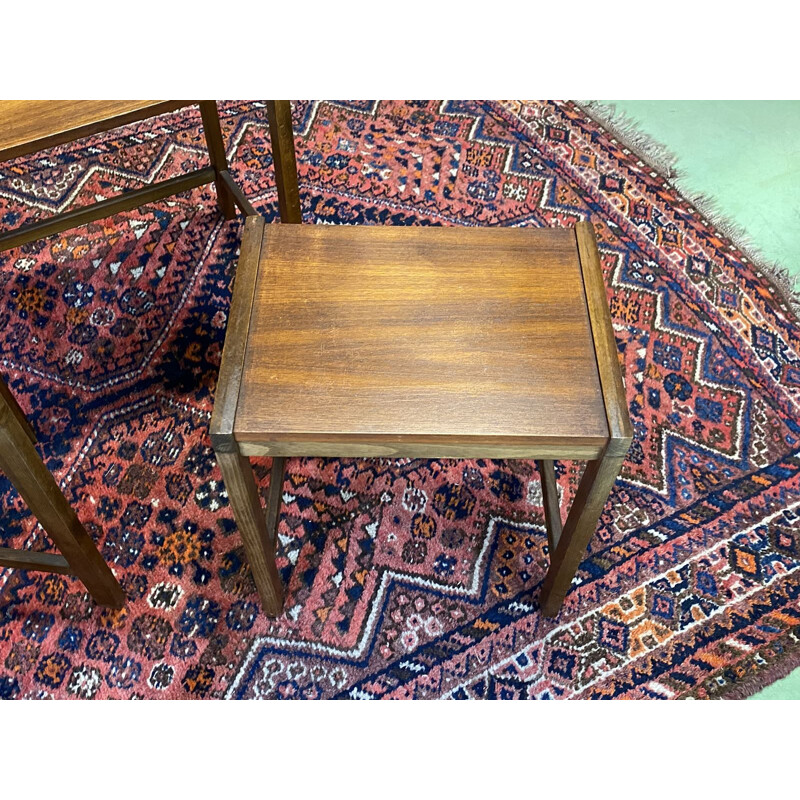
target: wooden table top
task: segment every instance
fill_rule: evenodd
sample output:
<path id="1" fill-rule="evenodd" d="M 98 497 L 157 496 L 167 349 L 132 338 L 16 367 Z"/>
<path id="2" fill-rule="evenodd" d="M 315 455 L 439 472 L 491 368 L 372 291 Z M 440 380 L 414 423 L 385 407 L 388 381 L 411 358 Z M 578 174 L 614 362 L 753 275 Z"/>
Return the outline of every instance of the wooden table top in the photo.
<path id="1" fill-rule="evenodd" d="M 256 258 L 249 323 L 227 333 L 226 350 L 236 348 L 231 339 L 247 337 L 232 433 L 247 454 L 310 455 L 385 455 L 477 457 L 524 455 L 542 457 L 568 449 L 576 456 L 596 454 L 610 438 L 574 230 L 518 228 L 465 228 L 303 225 L 265 225 L 262 243 L 243 242 L 242 259 Z"/>
<path id="2" fill-rule="evenodd" d="M 68 141 L 171 110 L 186 104 L 180 101 L 134 100 L 28 100 L 22 101 L 0 101 L 0 160 L 4 160 Z"/>

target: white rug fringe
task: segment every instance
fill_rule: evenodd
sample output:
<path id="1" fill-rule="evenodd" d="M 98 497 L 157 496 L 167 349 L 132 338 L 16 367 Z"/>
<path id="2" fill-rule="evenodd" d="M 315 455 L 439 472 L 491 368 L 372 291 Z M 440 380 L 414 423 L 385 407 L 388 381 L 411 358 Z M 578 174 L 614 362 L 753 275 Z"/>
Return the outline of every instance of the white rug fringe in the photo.
<path id="1" fill-rule="evenodd" d="M 727 216 L 713 197 L 703 193 L 694 192 L 686 186 L 685 172 L 678 167 L 678 156 L 667 147 L 642 130 L 638 122 L 612 104 L 608 104 L 597 101 L 580 101 L 576 103 L 589 117 L 612 133 L 619 142 L 659 173 L 695 207 L 697 211 L 734 244 L 752 264 L 756 271 L 773 284 L 780 297 L 800 320 L 800 287 L 796 278 L 783 266 L 766 258 L 743 226 Z"/>

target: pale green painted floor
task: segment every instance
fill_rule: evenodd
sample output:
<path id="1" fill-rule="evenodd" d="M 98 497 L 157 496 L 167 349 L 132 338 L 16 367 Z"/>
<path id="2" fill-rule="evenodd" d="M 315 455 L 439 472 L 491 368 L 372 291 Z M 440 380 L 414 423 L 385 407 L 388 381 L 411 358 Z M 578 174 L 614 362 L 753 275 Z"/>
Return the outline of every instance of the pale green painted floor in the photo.
<path id="1" fill-rule="evenodd" d="M 609 101 L 631 118 L 641 129 L 678 156 L 679 187 L 689 193 L 702 193 L 712 197 L 723 214 L 745 229 L 751 241 L 767 262 L 776 262 L 790 272 L 800 284 L 800 101 Z M 800 668 L 755 695 L 755 699 L 800 699 Z"/>
<path id="2" fill-rule="evenodd" d="M 644 130 L 678 156 L 678 168 L 682 174 L 677 185 L 712 196 L 725 215 L 744 228 L 767 262 L 778 262 L 800 279 L 800 101 L 612 101 L 617 108 L 639 122 Z"/>

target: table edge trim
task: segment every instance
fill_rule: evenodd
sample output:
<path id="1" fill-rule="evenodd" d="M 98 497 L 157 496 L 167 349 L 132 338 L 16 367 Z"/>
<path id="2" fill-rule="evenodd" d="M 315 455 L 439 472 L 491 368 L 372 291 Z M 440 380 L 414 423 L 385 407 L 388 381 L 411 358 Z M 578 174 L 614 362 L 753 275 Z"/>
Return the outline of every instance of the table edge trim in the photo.
<path id="1" fill-rule="evenodd" d="M 633 439 L 633 433 L 622 375 L 617 354 L 617 349 L 596 238 L 592 224 L 588 220 L 575 223 L 575 234 L 591 330 L 609 433 L 609 439 L 605 454 L 613 456 L 625 456 Z"/>
<path id="2" fill-rule="evenodd" d="M 238 262 L 231 292 L 232 296 L 209 430 L 213 448 L 222 452 L 238 452 L 238 446 L 233 434 L 235 419 L 237 411 L 254 300 L 266 224 L 263 216 L 255 215 L 245 219 Z"/>

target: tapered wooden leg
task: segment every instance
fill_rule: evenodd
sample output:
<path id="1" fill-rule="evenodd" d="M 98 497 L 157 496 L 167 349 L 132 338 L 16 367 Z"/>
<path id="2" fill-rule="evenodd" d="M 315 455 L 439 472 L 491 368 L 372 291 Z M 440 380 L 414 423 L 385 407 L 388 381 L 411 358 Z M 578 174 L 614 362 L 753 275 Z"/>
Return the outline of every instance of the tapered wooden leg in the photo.
<path id="1" fill-rule="evenodd" d="M 268 536 L 274 550 L 277 544 L 277 530 L 280 517 L 280 512 L 282 500 L 282 490 L 285 472 L 285 457 L 274 457 L 272 463 L 269 491 L 265 516 Z"/>
<path id="2" fill-rule="evenodd" d="M 296 160 L 290 101 L 286 100 L 274 101 L 267 101 L 268 119 L 279 205 L 281 223 L 302 223 L 302 218 L 299 194 Z"/>
<path id="3" fill-rule="evenodd" d="M 242 537 L 249 562 L 265 614 L 272 617 L 278 616 L 283 610 L 283 587 L 275 563 L 275 541 L 271 538 L 249 460 L 237 452 L 217 452 L 216 455 L 222 474 L 237 526 Z M 273 532 L 279 509 L 280 489 L 283 478 L 282 468 L 280 477 L 276 482 L 276 468 L 274 462 L 267 513 L 273 520 Z M 282 462 L 283 458 L 274 460 Z"/>
<path id="4" fill-rule="evenodd" d="M 11 393 L 4 380 L 0 377 L 0 402 L 4 404 L 17 420 L 32 443 L 35 444 L 37 440 L 35 434 L 23 412 L 19 406 L 15 398 Z"/>
<path id="5" fill-rule="evenodd" d="M 7 400 L 4 392 L 0 391 L 0 471 L 5 473 L 68 563 L 69 571 L 81 581 L 98 604 L 118 608 L 124 605 L 126 599 L 123 590 L 42 461 L 32 442 L 30 428 L 18 419 L 16 402 L 12 406 Z M 48 568 L 47 560 L 39 558 L 39 568 Z M 57 557 L 52 557 L 53 565 L 62 573 Z"/>
<path id="6" fill-rule="evenodd" d="M 546 617 L 553 617 L 558 613 L 596 527 L 598 520 L 621 469 L 624 457 L 604 455 L 600 460 L 588 462 L 557 545 L 550 555 L 551 564 L 542 586 L 540 600 L 542 614 Z"/>
<path id="7" fill-rule="evenodd" d="M 211 163 L 215 171 L 215 185 L 219 207 L 226 219 L 233 219 L 236 215 L 235 199 L 228 185 L 222 178 L 221 173 L 227 173 L 228 166 L 216 102 L 212 100 L 199 102 L 203 125 L 204 133 Z"/>
<path id="8" fill-rule="evenodd" d="M 549 545 L 549 550 L 551 554 L 555 551 L 562 532 L 562 523 L 557 486 L 555 475 L 554 464 L 553 460 L 540 460 L 536 462 L 540 475 L 546 527 Z"/>

